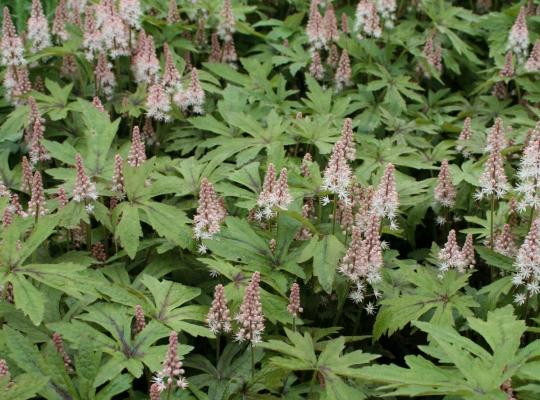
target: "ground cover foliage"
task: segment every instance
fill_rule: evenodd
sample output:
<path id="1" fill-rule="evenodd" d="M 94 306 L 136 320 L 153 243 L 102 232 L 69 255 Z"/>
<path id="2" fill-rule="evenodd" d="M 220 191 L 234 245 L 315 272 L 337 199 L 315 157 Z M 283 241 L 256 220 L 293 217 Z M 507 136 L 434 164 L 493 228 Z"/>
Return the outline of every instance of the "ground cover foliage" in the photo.
<path id="1" fill-rule="evenodd" d="M 488 400 L 540 398 L 540 214 L 540 5 L 537 1 L 361 0 L 357 3 L 325 0 L 273 0 L 262 2 L 239 0 L 34 0 L 5 3 L 0 48 L 2 87 L 0 118 L 0 398 L 6 400 L 43 399 L 224 399 L 399 399 L 410 398 Z"/>

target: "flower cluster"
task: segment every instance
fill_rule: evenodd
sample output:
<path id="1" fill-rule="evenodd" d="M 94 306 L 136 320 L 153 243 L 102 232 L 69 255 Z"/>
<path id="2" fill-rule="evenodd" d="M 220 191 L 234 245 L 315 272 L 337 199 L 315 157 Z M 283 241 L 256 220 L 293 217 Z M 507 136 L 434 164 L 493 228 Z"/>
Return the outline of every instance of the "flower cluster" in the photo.
<path id="1" fill-rule="evenodd" d="M 353 301 L 359 304 L 365 299 L 366 283 L 371 284 L 378 283 L 381 279 L 380 271 L 383 266 L 382 251 L 384 246 L 380 239 L 380 220 L 378 216 L 374 214 L 368 217 L 368 224 L 364 230 L 358 226 L 352 227 L 352 237 L 351 244 L 345 255 L 341 261 L 339 268 L 340 272 L 350 281 L 354 284 L 354 288 L 350 296 Z"/>
<path id="2" fill-rule="evenodd" d="M 537 40 L 534 45 L 534 46 L 526 63 L 524 67 L 527 72 L 539 72 L 540 70 L 540 40 Z"/>
<path id="3" fill-rule="evenodd" d="M 469 151 L 465 149 L 464 145 L 472 138 L 472 129 L 471 127 L 472 123 L 472 119 L 469 117 L 465 117 L 463 128 L 458 138 L 458 144 L 456 147 L 457 151 L 462 153 L 465 157 L 469 157 L 470 155 Z"/>
<path id="4" fill-rule="evenodd" d="M 241 342 L 248 341 L 255 344 L 260 342 L 265 327 L 264 323 L 265 321 L 260 300 L 260 274 L 258 271 L 253 274 L 250 282 L 245 291 L 244 297 L 239 312 L 235 318 L 239 325 L 239 328 L 235 336 L 237 341 Z"/>
<path id="5" fill-rule="evenodd" d="M 146 326 L 146 324 L 144 312 L 143 308 L 139 305 L 135 305 L 135 332 L 138 333 L 142 332 Z"/>
<path id="6" fill-rule="evenodd" d="M 54 332 L 52 336 L 52 339 L 55 347 L 58 353 L 59 353 L 63 360 L 65 369 L 69 372 L 73 372 L 73 364 L 70 357 L 69 356 L 65 350 L 63 342 L 62 337 L 59 333 L 55 332 Z"/>
<path id="7" fill-rule="evenodd" d="M 195 239 L 211 239 L 215 234 L 219 233 L 221 224 L 227 215 L 227 212 L 222 199 L 217 195 L 213 186 L 206 178 L 202 178 L 201 182 L 197 212 L 193 220 L 193 228 Z"/>
<path id="8" fill-rule="evenodd" d="M 77 153 L 76 158 L 76 173 L 75 186 L 73 190 L 73 195 L 72 197 L 75 202 L 82 202 L 86 200 L 96 200 L 98 196 L 95 185 L 90 179 L 86 173 L 84 167 L 81 155 Z"/>
<path id="9" fill-rule="evenodd" d="M 456 231 L 452 229 L 448 235 L 446 245 L 438 252 L 439 267 L 441 275 L 453 268 L 459 272 L 464 272 L 466 268 L 472 268 L 475 264 L 474 249 L 472 239 L 472 235 L 467 237 L 467 238 L 462 250 L 457 243 Z"/>
<path id="10" fill-rule="evenodd" d="M 519 286 L 523 286 L 528 293 L 534 295 L 540 293 L 540 219 L 535 219 L 532 223 L 529 232 L 526 237 L 524 242 L 518 250 L 515 262 L 516 271 L 513 278 L 514 285 Z M 523 304 L 526 296 L 522 293 L 518 293 L 515 298 L 515 302 L 519 304 Z"/>
<path id="11" fill-rule="evenodd" d="M 377 0 L 376 7 L 378 12 L 384 20 L 386 28 L 393 28 L 396 15 L 395 15 L 397 7 L 396 0 Z"/>
<path id="12" fill-rule="evenodd" d="M 497 119 L 494 125 L 490 130 L 488 134 L 486 150 L 489 154 L 487 161 L 484 166 L 484 170 L 480 178 L 480 189 L 475 193 L 475 197 L 479 200 L 493 196 L 500 198 L 504 196 L 509 189 L 508 181 L 504 169 L 504 160 L 502 154 L 502 150 L 506 147 L 507 143 L 504 134 L 504 128 L 501 120 Z"/>
<path id="13" fill-rule="evenodd" d="M 257 214 L 257 219 L 259 220 L 272 218 L 275 214 L 273 209 L 275 207 L 286 210 L 288 206 L 293 200 L 289 192 L 287 168 L 283 168 L 278 179 L 276 179 L 276 175 L 275 166 L 269 162 L 263 184 L 262 190 L 258 197 L 257 204 L 260 208 L 260 210 Z"/>
<path id="14" fill-rule="evenodd" d="M 531 134 L 528 144 L 523 152 L 517 175 L 519 179 L 519 183 L 515 189 L 522 197 L 518 204 L 518 208 L 522 211 L 529 207 L 538 209 L 540 206 L 540 195 L 539 191 L 540 187 L 540 123 L 539 121 Z"/>
<path id="15" fill-rule="evenodd" d="M 382 33 L 381 25 L 376 3 L 372 0 L 360 0 L 356 9 L 354 30 L 357 31 L 360 38 L 364 35 L 379 38 Z"/>
<path id="16" fill-rule="evenodd" d="M 300 290 L 299 286 L 295 281 L 291 287 L 291 289 L 289 299 L 289 303 L 287 308 L 289 312 L 294 318 L 298 318 L 299 314 L 303 312 L 303 308 L 301 306 L 300 294 Z"/>
<path id="17" fill-rule="evenodd" d="M 43 216 L 49 212 L 46 206 L 42 178 L 40 171 L 36 171 L 34 175 L 32 183 L 31 196 L 30 200 L 28 203 L 28 215 L 31 216 L 36 217 L 39 215 Z"/>
<path id="18" fill-rule="evenodd" d="M 347 118 L 344 122 L 341 136 L 334 146 L 331 156 L 323 175 L 323 183 L 321 188 L 337 195 L 339 199 L 347 203 L 349 200 L 349 187 L 351 183 L 352 176 L 352 172 L 348 163 L 356 158 L 356 152 L 354 140 L 354 134 L 352 130 L 352 120 Z"/>
<path id="19" fill-rule="evenodd" d="M 394 171 L 395 169 L 393 164 L 389 163 L 386 168 L 378 187 L 373 196 L 372 205 L 375 214 L 381 218 L 387 218 L 390 222 L 391 229 L 397 229 L 396 214 L 399 207 L 399 196 L 396 188 L 395 175 Z"/>
<path id="20" fill-rule="evenodd" d="M 24 48 L 22 40 L 18 35 L 15 27 L 12 21 L 8 7 L 4 7 L 3 12 L 3 18 L 2 37 L 0 43 L 0 61 L 3 66 L 21 66 L 27 63 L 24 57 Z"/>
<path id="21" fill-rule="evenodd" d="M 155 375 L 153 380 L 160 392 L 166 389 L 171 388 L 175 385 L 179 388 L 184 389 L 188 387 L 188 383 L 184 375 L 183 363 L 180 360 L 178 354 L 178 336 L 176 332 L 172 331 L 169 336 L 169 340 L 168 349 L 162 366 L 162 370 Z"/>
<path id="22" fill-rule="evenodd" d="M 441 164 L 440 173 L 439 171 L 437 186 L 436 184 L 434 195 L 436 202 L 445 207 L 452 208 L 455 203 L 456 193 L 456 189 L 453 184 L 452 179 L 449 168 L 448 160 L 443 160 Z"/>
<path id="23" fill-rule="evenodd" d="M 525 58 L 528 54 L 529 40 L 529 34 L 527 26 L 526 17 L 527 12 L 526 7 L 521 7 L 517 18 L 515 22 L 510 31 L 508 39 L 507 49 L 513 51 L 517 55 L 520 60 Z"/>
<path id="24" fill-rule="evenodd" d="M 223 333 L 228 333 L 232 330 L 230 314 L 225 295 L 223 285 L 219 284 L 215 288 L 213 301 L 207 316 L 206 321 L 207 324 L 212 333 L 216 334 Z"/>
<path id="25" fill-rule="evenodd" d="M 32 53 L 36 53 L 51 45 L 51 39 L 49 31 L 49 27 L 47 19 L 44 14 L 41 2 L 40 0 L 32 0 L 31 14 L 27 22 L 28 31 L 27 38 L 32 43 L 31 50 Z"/>
<path id="26" fill-rule="evenodd" d="M 115 197 L 119 200 L 123 199 L 125 195 L 125 190 L 123 170 L 123 161 L 122 157 L 117 153 L 115 156 L 113 174 L 111 184 L 111 190 L 115 193 Z"/>

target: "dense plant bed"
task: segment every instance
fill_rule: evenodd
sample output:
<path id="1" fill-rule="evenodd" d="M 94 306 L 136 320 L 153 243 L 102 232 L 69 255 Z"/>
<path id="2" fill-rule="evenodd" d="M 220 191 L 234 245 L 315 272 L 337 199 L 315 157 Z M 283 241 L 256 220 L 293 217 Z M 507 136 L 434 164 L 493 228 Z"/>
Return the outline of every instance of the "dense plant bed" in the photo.
<path id="1" fill-rule="evenodd" d="M 99 400 L 116 399 L 311 399 L 340 400 L 419 397 L 452 400 L 540 399 L 540 82 L 540 5 L 539 1 L 362 0 L 357 4 L 319 0 L 250 2 L 242 0 L 37 0 L 10 2 L 3 10 L 0 62 L 3 81 L 0 118 L 0 400 L 49 399 Z"/>

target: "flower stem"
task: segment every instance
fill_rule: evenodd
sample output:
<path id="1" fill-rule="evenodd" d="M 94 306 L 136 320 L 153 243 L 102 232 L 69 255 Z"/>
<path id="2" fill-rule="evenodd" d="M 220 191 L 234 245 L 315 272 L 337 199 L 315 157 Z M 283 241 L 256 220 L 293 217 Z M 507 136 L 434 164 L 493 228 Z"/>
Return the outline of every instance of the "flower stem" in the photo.
<path id="1" fill-rule="evenodd" d="M 254 348 L 253 343 L 250 344 L 251 356 L 251 364 L 252 368 L 251 373 L 251 378 L 254 379 L 255 371 L 255 363 Z"/>
<path id="2" fill-rule="evenodd" d="M 522 311 L 522 319 L 527 323 L 529 299 L 530 299 L 530 293 L 528 290 L 526 296 Z"/>
<path id="3" fill-rule="evenodd" d="M 529 217 L 528 226 L 527 232 L 529 232 L 534 218 L 535 209 L 534 205 L 531 209 Z"/>
<path id="4" fill-rule="evenodd" d="M 220 336 L 218 333 L 216 336 L 216 366 L 218 362 L 220 357 Z"/>
<path id="5" fill-rule="evenodd" d="M 491 205 L 490 232 L 490 247 L 493 251 L 494 245 L 494 221 L 495 201 L 495 196 L 491 194 Z"/>
<path id="6" fill-rule="evenodd" d="M 336 233 L 335 232 L 336 219 L 337 209 L 337 199 L 336 195 L 334 195 L 333 208 L 333 213 L 332 230 L 332 234 Z"/>
<path id="7" fill-rule="evenodd" d="M 317 371 L 313 371 L 312 380 L 311 378 L 309 389 L 308 395 L 307 397 L 308 399 L 311 398 L 312 392 L 313 392 L 313 388 L 316 378 Z"/>
<path id="8" fill-rule="evenodd" d="M 293 317 L 292 321 L 293 331 L 296 332 L 296 323 L 295 319 L 296 320 L 294 316 Z"/>

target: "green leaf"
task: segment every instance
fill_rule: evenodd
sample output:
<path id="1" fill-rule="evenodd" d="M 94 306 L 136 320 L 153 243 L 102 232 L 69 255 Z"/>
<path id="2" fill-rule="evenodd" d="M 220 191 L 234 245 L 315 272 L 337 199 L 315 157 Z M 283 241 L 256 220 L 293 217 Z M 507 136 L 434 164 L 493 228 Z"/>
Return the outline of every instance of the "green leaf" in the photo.
<path id="1" fill-rule="evenodd" d="M 392 279 L 402 281 L 401 285 L 407 284 L 406 288 L 395 288 L 395 293 L 389 291 L 384 294 L 388 297 L 379 302 L 382 306 L 377 315 L 373 330 L 374 341 L 385 333 L 390 335 L 402 328 L 408 323 L 428 315 L 430 320 L 437 325 L 446 326 L 454 325 L 456 315 L 468 316 L 472 314 L 471 308 L 479 306 L 471 296 L 464 295 L 460 290 L 467 285 L 469 275 L 457 273 L 456 271 L 448 271 L 441 280 L 436 270 L 425 266 L 403 266 L 393 273 Z"/>
<path id="2" fill-rule="evenodd" d="M 85 160 L 85 166 L 89 175 L 94 176 L 100 175 L 104 172 L 107 158 L 110 150 L 111 145 L 120 124 L 120 118 L 113 122 L 110 122 L 108 113 L 101 112 L 89 102 L 79 99 L 80 107 L 85 125 L 87 129 L 85 133 L 85 138 L 87 150 Z"/>
<path id="3" fill-rule="evenodd" d="M 128 203 L 127 203 L 121 205 L 122 209 L 122 216 L 120 221 L 115 230 L 115 238 L 119 239 L 122 245 L 131 259 L 135 258 L 139 244 L 139 239 L 143 234 L 139 219 L 139 208 Z"/>
<path id="4" fill-rule="evenodd" d="M 313 272 L 315 276 L 317 276 L 322 288 L 328 293 L 331 294 L 335 275 L 339 260 L 342 256 L 345 249 L 342 243 L 333 235 L 328 235 L 318 242 L 314 249 L 313 258 Z"/>
<path id="5" fill-rule="evenodd" d="M 513 259 L 496 252 L 484 246 L 476 246 L 475 249 L 481 258 L 485 261 L 487 265 L 497 267 L 505 271 L 514 272 Z"/>
<path id="6" fill-rule="evenodd" d="M 28 119 L 29 107 L 27 106 L 21 106 L 15 108 L 8 116 L 3 122 L 0 126 L 0 142 L 5 141 L 18 141 L 22 137 L 23 131 L 24 126 Z"/>
<path id="7" fill-rule="evenodd" d="M 32 285 L 27 279 L 18 274 L 13 277 L 12 281 L 14 293 L 15 306 L 23 311 L 25 315 L 28 315 L 31 320 L 35 325 L 39 325 L 43 319 L 45 308 L 46 299 L 43 293 Z"/>

